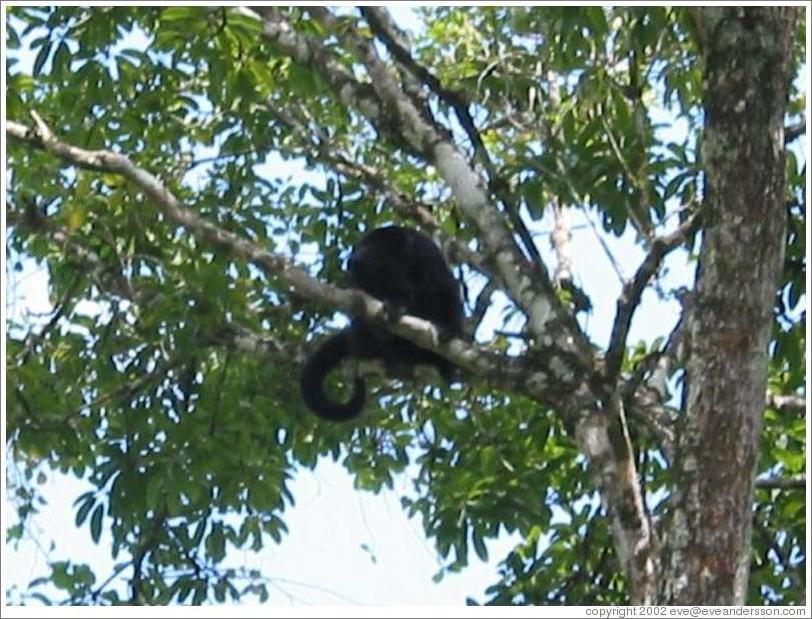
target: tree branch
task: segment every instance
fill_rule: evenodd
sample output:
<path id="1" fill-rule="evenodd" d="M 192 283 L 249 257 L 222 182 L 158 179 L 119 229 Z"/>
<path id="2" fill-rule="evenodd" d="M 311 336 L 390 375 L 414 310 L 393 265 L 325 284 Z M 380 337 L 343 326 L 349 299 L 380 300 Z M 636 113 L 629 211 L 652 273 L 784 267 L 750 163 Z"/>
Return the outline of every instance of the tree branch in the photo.
<path id="1" fill-rule="evenodd" d="M 553 230 L 550 238 L 551 244 L 556 255 L 557 261 L 554 278 L 559 283 L 563 280 L 572 280 L 572 268 L 573 264 L 572 251 L 571 234 L 566 212 L 560 205 L 556 199 L 552 205 L 554 224 Z"/>
<path id="2" fill-rule="evenodd" d="M 489 190 L 496 195 L 503 204 L 513 226 L 521 241 L 528 258 L 536 264 L 542 265 L 543 261 L 528 229 L 519 215 L 518 204 L 502 189 L 508 185 L 498 174 L 477 128 L 469 111 L 469 103 L 464 92 L 445 88 L 437 77 L 413 59 L 404 42 L 405 36 L 397 27 L 384 7 L 362 7 L 361 12 L 369 24 L 373 32 L 383 43 L 395 59 L 433 92 L 453 110 L 459 122 L 469 139 L 476 155 L 485 167 L 489 179 Z"/>
<path id="3" fill-rule="evenodd" d="M 782 412 L 790 412 L 800 416 L 805 415 L 806 407 L 806 400 L 803 396 L 774 394 L 768 392 L 766 396 L 766 406 Z"/>
<path id="4" fill-rule="evenodd" d="M 802 476 L 801 477 L 783 478 L 768 478 L 756 479 L 755 484 L 757 488 L 768 489 L 797 489 L 804 490 L 806 487 L 806 478 Z"/>
<path id="5" fill-rule="evenodd" d="M 44 235 L 64 250 L 68 254 L 73 255 L 86 271 L 90 272 L 98 288 L 133 303 L 142 304 L 149 303 L 152 297 L 138 288 L 124 275 L 106 265 L 97 253 L 85 247 L 74 239 L 69 230 L 55 227 L 46 218 L 32 231 Z M 294 348 L 266 334 L 261 334 L 238 324 L 225 323 L 213 329 L 206 337 L 212 343 L 271 360 L 275 360 L 292 357 L 301 362 L 305 357 L 301 348 Z M 12 225 L 26 227 L 24 218 L 16 209 L 7 210 L 7 219 Z M 40 341 L 43 335 L 35 335 L 36 341 Z"/>
<path id="6" fill-rule="evenodd" d="M 526 394 L 543 404 L 560 410 L 576 426 L 579 445 L 588 458 L 608 507 L 618 550 L 625 569 L 630 570 L 639 558 L 646 564 L 651 535 L 639 509 L 639 488 L 635 491 L 636 477 L 627 454 L 622 453 L 623 442 L 611 441 L 614 416 L 598 409 L 590 385 L 591 371 L 580 366 L 581 361 L 565 348 L 556 348 L 552 336 L 542 343 L 543 354 L 534 354 L 532 359 L 515 358 L 480 349 L 459 339 L 443 342 L 432 324 L 419 318 L 404 315 L 394 322 L 387 314 L 383 303 L 359 291 L 345 290 L 310 279 L 304 271 L 284 259 L 202 219 L 192 210 L 180 204 L 176 197 L 154 176 L 133 164 L 126 156 L 102 150 L 89 151 L 64 143 L 57 139 L 38 115 L 34 115 L 38 128 L 35 132 L 11 120 L 6 126 L 6 135 L 51 152 L 71 164 L 122 175 L 142 191 L 164 216 L 194 234 L 245 260 L 254 262 L 265 272 L 286 284 L 289 292 L 326 302 L 351 314 L 362 316 L 396 334 L 444 356 L 461 368 L 481 376 L 488 376 L 492 385 Z"/>
<path id="7" fill-rule="evenodd" d="M 504 287 L 504 282 L 499 276 L 492 261 L 471 250 L 466 243 L 446 233 L 441 224 L 431 213 L 431 207 L 405 195 L 385 179 L 385 175 L 375 167 L 358 161 L 349 154 L 336 148 L 325 139 L 320 139 L 314 151 L 307 151 L 305 155 L 328 166 L 347 177 L 356 179 L 385 200 L 386 204 L 395 210 L 418 223 L 440 242 L 446 254 L 455 262 L 465 263 L 499 285 Z M 295 132 L 304 132 L 308 130 L 303 121 L 280 109 L 269 109 L 285 126 Z"/>
<path id="8" fill-rule="evenodd" d="M 806 120 L 802 118 L 799 122 L 785 127 L 784 132 L 785 141 L 784 142 L 786 146 L 791 143 L 806 133 Z"/>
<path id="9" fill-rule="evenodd" d="M 602 499 L 611 528 L 619 561 L 629 580 L 632 603 L 639 604 L 650 603 L 654 600 L 659 569 L 656 534 L 646 510 L 638 477 L 622 401 L 616 393 L 604 403 L 605 409 L 592 410 L 578 425 L 576 435 L 580 447 L 589 456 L 591 473 L 602 494 Z"/>
<path id="10" fill-rule="evenodd" d="M 617 302 L 617 308 L 606 356 L 606 377 L 610 383 L 615 381 L 619 372 L 625 348 L 628 332 L 634 312 L 639 304 L 643 291 L 658 269 L 664 257 L 682 243 L 698 228 L 700 221 L 699 214 L 693 214 L 682 223 L 675 231 L 668 235 L 655 238 L 652 242 L 650 251 L 640 266 L 632 279 L 625 284 L 621 295 Z"/>
<path id="11" fill-rule="evenodd" d="M 348 314 L 361 316 L 398 335 L 447 358 L 463 369 L 478 375 L 487 375 L 495 383 L 527 394 L 551 405 L 560 406 L 560 395 L 578 386 L 583 377 L 572 372 L 570 368 L 557 366 L 553 358 L 545 368 L 535 364 L 530 368 L 524 360 L 481 349 L 460 339 L 440 341 L 439 332 L 431 322 L 412 316 L 402 316 L 395 320 L 388 314 L 384 303 L 359 290 L 344 289 L 312 279 L 304 270 L 287 260 L 201 218 L 192 210 L 180 204 L 176 197 L 152 174 L 134 165 L 126 156 L 104 150 L 88 151 L 60 141 L 35 111 L 31 113 L 38 127 L 33 131 L 15 121 L 6 121 L 6 135 L 52 153 L 71 164 L 94 170 L 119 174 L 132 182 L 167 218 L 196 235 L 241 259 L 252 262 L 268 275 L 279 279 L 287 285 L 287 292 L 311 300 L 326 302 Z"/>
<path id="12" fill-rule="evenodd" d="M 6 124 L 7 136 L 28 142 L 32 146 L 49 151 L 70 164 L 89 169 L 119 174 L 128 179 L 140 190 L 171 220 L 205 239 L 214 245 L 230 252 L 240 258 L 254 262 L 267 273 L 282 277 L 290 286 L 290 291 L 309 299 L 329 297 L 341 309 L 349 309 L 353 303 L 353 295 L 328 285 L 322 285 L 311 279 L 305 271 L 291 263 L 283 257 L 256 246 L 250 242 L 201 218 L 193 211 L 181 205 L 177 199 L 161 182 L 157 177 L 133 164 L 126 156 L 105 150 L 90 151 L 73 146 L 59 140 L 36 112 L 31 111 L 38 130 L 31 131 L 23 125 L 10 120 Z"/>
<path id="13" fill-rule="evenodd" d="M 491 205 L 483 180 L 471 167 L 445 130 L 431 123 L 404 93 L 370 43 L 347 25 L 343 24 L 346 43 L 366 67 L 370 76 L 374 96 L 348 73 L 347 69 L 333 58 L 319 40 L 296 33 L 275 7 L 262 6 L 253 9 L 263 17 L 263 34 L 286 53 L 322 76 L 344 103 L 357 109 L 397 143 L 405 142 L 416 152 L 435 165 L 455 196 L 464 215 L 476 224 L 486 250 L 492 258 L 500 276 L 507 285 L 506 292 L 527 315 L 529 330 L 548 341 L 554 341 L 557 347 L 577 356 L 585 367 L 592 368 L 592 352 L 588 341 L 577 322 L 556 297 L 549 275 L 543 265 L 529 263 L 518 249 L 502 214 Z M 557 328 L 549 329 L 550 321 L 555 321 Z M 334 74 L 331 67 L 338 64 L 338 73 Z"/>

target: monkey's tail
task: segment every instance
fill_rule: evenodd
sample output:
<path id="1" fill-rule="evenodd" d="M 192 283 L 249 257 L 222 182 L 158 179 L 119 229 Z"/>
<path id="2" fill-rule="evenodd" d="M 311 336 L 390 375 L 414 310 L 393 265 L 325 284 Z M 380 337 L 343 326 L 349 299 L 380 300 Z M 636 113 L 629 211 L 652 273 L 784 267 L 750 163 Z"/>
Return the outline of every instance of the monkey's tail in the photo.
<path id="1" fill-rule="evenodd" d="M 310 357 L 306 362 L 301 372 L 300 385 L 302 396 L 306 405 L 320 417 L 334 421 L 344 421 L 356 417 L 361 411 L 365 403 L 365 381 L 359 377 L 354 378 L 353 390 L 350 400 L 344 404 L 330 399 L 326 392 L 326 380 L 328 373 L 338 366 L 344 358 L 350 355 L 350 336 L 346 330 L 327 339 Z"/>

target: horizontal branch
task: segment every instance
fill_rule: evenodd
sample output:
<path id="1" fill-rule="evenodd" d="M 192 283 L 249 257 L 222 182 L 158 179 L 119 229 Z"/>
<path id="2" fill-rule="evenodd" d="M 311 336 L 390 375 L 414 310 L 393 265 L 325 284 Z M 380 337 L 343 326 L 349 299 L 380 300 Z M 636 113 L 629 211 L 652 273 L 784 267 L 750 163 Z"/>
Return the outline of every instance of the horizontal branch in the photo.
<path id="1" fill-rule="evenodd" d="M 758 479 L 754 482 L 757 488 L 766 489 L 799 489 L 804 490 L 806 487 L 806 478 L 802 476 L 801 477 L 779 478 L 766 478 Z"/>
<path id="2" fill-rule="evenodd" d="M 305 356 L 301 347 L 294 347 L 289 344 L 263 333 L 258 333 L 246 327 L 236 324 L 225 324 L 216 328 L 208 335 L 208 339 L 212 342 L 240 352 L 249 354 L 255 357 L 271 360 L 288 359 L 292 358 L 299 363 L 303 362 Z"/>

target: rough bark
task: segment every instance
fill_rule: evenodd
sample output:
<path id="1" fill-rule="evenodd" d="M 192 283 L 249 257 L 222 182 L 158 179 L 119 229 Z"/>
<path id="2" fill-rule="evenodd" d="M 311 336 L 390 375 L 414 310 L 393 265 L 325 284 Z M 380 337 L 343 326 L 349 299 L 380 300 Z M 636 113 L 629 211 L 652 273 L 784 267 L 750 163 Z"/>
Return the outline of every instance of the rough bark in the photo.
<path id="1" fill-rule="evenodd" d="M 687 367 L 685 414 L 677 442 L 676 487 L 673 517 L 668 527 L 664 572 L 664 601 L 677 604 L 744 604 L 751 556 L 750 541 L 754 479 L 764 404 L 772 314 L 782 261 L 786 226 L 783 122 L 790 60 L 789 48 L 795 10 L 776 7 L 706 7 L 695 11 L 706 74 L 706 128 L 702 155 L 706 177 L 703 216 L 704 228 L 697 285 L 696 308 L 690 328 L 691 351 Z"/>

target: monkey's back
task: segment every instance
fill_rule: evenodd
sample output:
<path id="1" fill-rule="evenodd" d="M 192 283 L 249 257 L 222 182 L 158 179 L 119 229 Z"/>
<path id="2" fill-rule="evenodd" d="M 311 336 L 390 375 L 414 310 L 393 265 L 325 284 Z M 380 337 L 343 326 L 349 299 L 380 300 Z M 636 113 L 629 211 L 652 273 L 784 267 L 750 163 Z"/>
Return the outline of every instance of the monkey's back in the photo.
<path id="1" fill-rule="evenodd" d="M 348 263 L 348 270 L 354 286 L 408 314 L 426 319 L 434 323 L 448 335 L 461 337 L 463 313 L 459 287 L 442 253 L 429 237 L 417 231 L 397 226 L 389 226 L 371 231 L 356 245 Z M 326 376 L 347 357 L 380 360 L 388 369 L 425 364 L 434 365 L 446 381 L 452 382 L 454 367 L 450 361 L 359 317 L 355 317 L 349 326 L 326 340 L 305 363 L 300 380 L 300 386 L 305 403 L 320 416 L 336 421 L 351 419 L 360 413 L 365 401 L 365 384 L 363 378 L 355 376 L 351 398 L 346 402 L 334 401 L 325 391 Z"/>
<path id="2" fill-rule="evenodd" d="M 397 305 L 407 313 L 430 320 L 454 336 L 462 336 L 462 309 L 458 285 L 441 251 L 427 235 L 412 229 L 396 226 L 388 226 L 372 230 L 356 245 L 349 261 L 348 269 L 355 286 L 380 299 Z"/>

